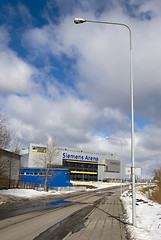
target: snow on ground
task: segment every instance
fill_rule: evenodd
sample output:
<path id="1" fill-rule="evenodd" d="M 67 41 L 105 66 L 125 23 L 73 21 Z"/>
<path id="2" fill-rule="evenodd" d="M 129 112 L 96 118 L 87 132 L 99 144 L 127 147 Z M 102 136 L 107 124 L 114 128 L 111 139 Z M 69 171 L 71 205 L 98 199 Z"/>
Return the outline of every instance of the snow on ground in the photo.
<path id="1" fill-rule="evenodd" d="M 131 239 L 138 240 L 160 240 L 161 238 L 161 205 L 154 202 L 150 200 L 144 195 L 142 194 L 138 191 L 136 191 L 136 227 L 131 226 L 132 220 L 132 195 L 131 191 L 127 191 L 125 192 L 124 192 L 121 198 L 121 200 L 127 213 L 127 223 L 130 223 L 129 225 L 127 224 L 127 229 L 130 235 Z"/>
<path id="2" fill-rule="evenodd" d="M 80 181 L 76 182 L 72 181 L 71 182 L 74 186 L 76 184 L 78 186 L 85 186 L 83 185 L 89 186 L 93 186 L 93 187 L 101 189 L 102 188 L 106 188 L 114 186 L 118 186 L 121 184 L 119 183 L 113 183 L 99 182 L 86 182 Z"/>
<path id="3" fill-rule="evenodd" d="M 29 198 L 37 197 L 42 196 L 50 194 L 49 193 L 42 191 L 38 191 L 30 189 L 9 189 L 7 190 L 1 190 L 0 192 L 0 196 L 3 195 L 8 195 L 20 197 Z"/>
<path id="4" fill-rule="evenodd" d="M 28 198 L 32 198 L 50 195 L 55 195 L 67 193 L 80 190 L 84 190 L 86 188 L 81 188 L 81 184 L 82 186 L 84 182 L 77 182 L 77 185 L 80 185 L 80 189 L 79 187 L 61 188 L 58 190 L 53 190 L 48 192 L 35 190 L 31 189 L 16 189 L 0 190 L 0 197 L 3 196 L 8 195 L 17 197 Z M 97 188 L 104 188 L 113 186 L 112 184 L 98 183 L 92 184 L 92 182 L 88 183 L 85 183 L 85 185 L 92 185 L 96 187 Z M 1 200 L 0 203 L 1 204 L 2 204 Z M 94 190 L 93 188 L 92 190 Z M 4 201 L 3 202 L 4 204 Z"/>

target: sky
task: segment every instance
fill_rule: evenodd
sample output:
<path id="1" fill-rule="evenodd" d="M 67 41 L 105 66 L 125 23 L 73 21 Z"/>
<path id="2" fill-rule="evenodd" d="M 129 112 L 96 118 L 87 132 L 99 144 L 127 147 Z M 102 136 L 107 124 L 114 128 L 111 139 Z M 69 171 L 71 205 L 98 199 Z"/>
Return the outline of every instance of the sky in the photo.
<path id="1" fill-rule="evenodd" d="M 7 116 L 10 128 L 14 131 L 20 143 L 22 148 L 27 148 L 30 142 L 46 144 L 49 139 L 56 139 L 59 146 L 84 149 L 85 150 L 115 153 L 126 160 L 126 165 L 131 166 L 131 111 L 130 88 L 130 43 L 128 29 L 122 26 L 90 23 L 74 24 L 74 18 L 78 17 L 90 20 L 105 21 L 125 23 L 132 29 L 132 55 L 134 86 L 135 139 L 135 161 L 136 167 L 142 167 L 142 178 L 152 177 L 154 169 L 161 167 L 161 80 L 161 44 L 161 34 L 160 30 L 161 14 L 161 0 L 67 0 L 0 0 L 0 112 Z M 105 140 L 108 135 L 111 139 Z"/>

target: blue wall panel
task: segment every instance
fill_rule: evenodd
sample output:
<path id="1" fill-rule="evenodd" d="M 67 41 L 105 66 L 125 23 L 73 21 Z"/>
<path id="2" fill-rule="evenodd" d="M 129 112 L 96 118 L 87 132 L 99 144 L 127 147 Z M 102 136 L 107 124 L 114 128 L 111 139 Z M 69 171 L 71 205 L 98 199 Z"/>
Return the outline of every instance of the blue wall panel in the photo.
<path id="1" fill-rule="evenodd" d="M 31 186 L 40 187 L 44 187 L 45 180 L 46 176 L 46 172 L 45 169 L 27 168 L 21 168 L 20 171 L 20 184 L 26 184 Z M 70 171 L 67 169 L 50 169 L 48 172 L 47 183 L 47 187 L 51 189 L 55 188 L 56 187 L 71 187 L 72 185 L 70 182 Z"/>

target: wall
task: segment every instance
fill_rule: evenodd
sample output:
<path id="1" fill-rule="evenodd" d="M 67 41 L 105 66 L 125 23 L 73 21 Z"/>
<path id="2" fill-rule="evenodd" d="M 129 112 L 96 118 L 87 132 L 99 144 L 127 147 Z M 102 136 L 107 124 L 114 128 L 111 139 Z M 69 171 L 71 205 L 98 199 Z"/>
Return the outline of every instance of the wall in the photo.
<path id="1" fill-rule="evenodd" d="M 36 187 L 44 187 L 45 180 L 47 171 L 45 169 L 33 168 L 21 168 L 20 171 L 20 184 L 21 186 Z M 72 185 L 70 182 L 70 173 L 68 169 L 49 169 L 48 173 L 47 182 L 47 188 L 52 189 L 53 189 L 56 187 L 71 187 Z"/>
<path id="2" fill-rule="evenodd" d="M 12 187 L 16 187 L 18 184 L 19 178 L 20 160 L 20 155 L 16 154 L 15 153 L 0 149 L 0 189 L 8 188 Z"/>

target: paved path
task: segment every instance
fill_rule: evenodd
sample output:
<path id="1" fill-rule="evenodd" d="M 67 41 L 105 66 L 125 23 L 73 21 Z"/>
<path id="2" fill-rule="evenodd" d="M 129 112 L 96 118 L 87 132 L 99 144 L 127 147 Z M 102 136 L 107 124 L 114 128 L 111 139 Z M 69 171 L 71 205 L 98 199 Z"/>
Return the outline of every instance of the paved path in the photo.
<path id="1" fill-rule="evenodd" d="M 89 215 L 87 219 L 82 224 L 82 226 L 79 226 L 73 233 L 69 233 L 64 239 L 65 240 L 118 240 L 124 240 L 126 239 L 125 224 L 123 220 L 123 211 L 121 203 L 119 199 L 119 191 L 116 191 L 115 193 L 110 196 L 106 196 L 104 202 L 95 208 Z"/>

